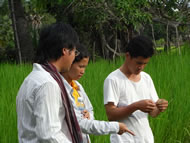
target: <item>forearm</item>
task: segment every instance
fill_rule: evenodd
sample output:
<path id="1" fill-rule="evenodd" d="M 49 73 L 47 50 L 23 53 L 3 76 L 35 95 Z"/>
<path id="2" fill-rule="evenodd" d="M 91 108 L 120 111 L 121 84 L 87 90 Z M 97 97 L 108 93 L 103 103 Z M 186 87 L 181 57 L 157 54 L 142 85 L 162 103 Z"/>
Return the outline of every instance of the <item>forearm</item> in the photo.
<path id="1" fill-rule="evenodd" d="M 109 105 L 105 105 L 106 111 L 108 118 L 108 120 L 112 121 L 116 121 L 121 120 L 129 116 L 134 112 L 139 109 L 137 108 L 136 103 L 136 101 L 135 103 L 133 103 L 127 106 L 121 107 L 117 107 L 115 106 L 109 107 Z"/>
<path id="2" fill-rule="evenodd" d="M 90 134 L 99 135 L 103 135 L 115 133 L 115 134 L 119 132 L 119 123 L 117 122 L 109 122 L 103 121 L 93 120 L 83 119 L 79 121 L 79 125 L 83 133 Z"/>
<path id="3" fill-rule="evenodd" d="M 155 109 L 150 112 L 149 113 L 150 116 L 152 117 L 156 117 L 160 114 L 160 110 L 156 107 Z"/>

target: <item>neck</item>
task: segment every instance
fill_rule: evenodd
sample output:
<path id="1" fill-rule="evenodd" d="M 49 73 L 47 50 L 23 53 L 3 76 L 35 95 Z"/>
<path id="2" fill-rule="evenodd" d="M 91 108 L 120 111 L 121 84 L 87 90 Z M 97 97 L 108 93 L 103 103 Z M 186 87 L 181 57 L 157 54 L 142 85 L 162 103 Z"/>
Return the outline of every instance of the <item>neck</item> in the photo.
<path id="1" fill-rule="evenodd" d="M 58 72 L 61 72 L 61 66 L 59 65 L 59 61 L 51 61 L 48 63 L 51 63 L 54 67 L 55 65 L 55 69 L 56 68 Z"/>
<path id="2" fill-rule="evenodd" d="M 68 83 L 71 84 L 72 80 L 69 76 L 68 73 L 69 72 L 64 72 L 66 73 L 62 73 L 63 76 Z"/>
<path id="3" fill-rule="evenodd" d="M 128 78 L 132 76 L 133 74 L 128 67 L 126 60 L 124 63 L 120 68 L 121 72 L 123 72 Z"/>
<path id="4" fill-rule="evenodd" d="M 140 72 L 139 74 L 135 74 L 131 72 L 126 61 L 125 62 L 120 68 L 121 72 L 130 80 L 136 82 L 138 82 L 140 79 Z"/>

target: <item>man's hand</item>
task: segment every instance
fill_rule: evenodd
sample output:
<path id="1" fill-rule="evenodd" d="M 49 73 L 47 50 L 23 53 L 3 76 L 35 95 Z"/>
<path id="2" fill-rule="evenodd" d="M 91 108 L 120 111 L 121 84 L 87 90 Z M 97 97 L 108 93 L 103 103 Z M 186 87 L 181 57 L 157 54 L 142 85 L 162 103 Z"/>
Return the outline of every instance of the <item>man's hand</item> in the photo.
<path id="1" fill-rule="evenodd" d="M 141 100 L 137 102 L 136 103 L 137 109 L 143 111 L 141 112 L 145 112 L 148 113 L 152 111 L 156 108 L 156 105 L 152 100 L 148 99 L 144 99 L 146 100 Z"/>
<path id="2" fill-rule="evenodd" d="M 163 112 L 167 109 L 168 105 L 168 101 L 164 99 L 158 99 L 158 101 L 156 103 L 157 108 L 161 111 L 159 112 Z"/>
<path id="3" fill-rule="evenodd" d="M 135 134 L 127 128 L 125 124 L 123 123 L 119 123 L 119 130 L 118 134 L 121 135 L 126 132 L 130 133 L 131 135 L 135 136 Z"/>
<path id="4" fill-rule="evenodd" d="M 90 112 L 89 114 L 88 110 L 83 110 L 82 113 L 84 118 L 90 119 Z"/>

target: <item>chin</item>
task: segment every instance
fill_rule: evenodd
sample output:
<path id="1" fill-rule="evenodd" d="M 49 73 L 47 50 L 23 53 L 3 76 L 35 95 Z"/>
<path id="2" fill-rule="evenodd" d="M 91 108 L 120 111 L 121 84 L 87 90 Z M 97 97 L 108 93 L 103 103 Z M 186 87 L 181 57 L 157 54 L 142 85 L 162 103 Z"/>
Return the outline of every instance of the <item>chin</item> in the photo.
<path id="1" fill-rule="evenodd" d="M 62 72 L 65 73 L 69 71 L 69 69 L 63 69 Z"/>
<path id="2" fill-rule="evenodd" d="M 82 77 L 77 77 L 76 80 L 78 80 Z"/>
<path id="3" fill-rule="evenodd" d="M 66 73 L 64 72 L 69 72 L 70 71 L 70 67 L 65 67 L 62 71 L 62 72 Z"/>
<path id="4" fill-rule="evenodd" d="M 140 74 L 141 71 L 136 71 L 137 72 L 133 73 L 137 75 Z"/>

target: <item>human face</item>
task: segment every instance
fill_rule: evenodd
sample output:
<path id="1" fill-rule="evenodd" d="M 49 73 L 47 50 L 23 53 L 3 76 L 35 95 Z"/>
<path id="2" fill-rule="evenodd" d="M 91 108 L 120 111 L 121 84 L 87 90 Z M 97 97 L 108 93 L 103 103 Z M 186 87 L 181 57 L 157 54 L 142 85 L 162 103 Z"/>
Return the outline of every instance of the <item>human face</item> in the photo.
<path id="1" fill-rule="evenodd" d="M 129 54 L 127 58 L 129 72 L 132 74 L 138 75 L 141 71 L 143 71 L 148 62 L 149 62 L 150 58 L 149 56 L 149 58 L 145 58 L 141 56 L 137 57 L 131 57 Z"/>
<path id="2" fill-rule="evenodd" d="M 63 64 L 64 62 L 63 67 L 63 72 L 69 71 L 73 61 L 75 58 L 76 48 L 72 49 L 72 50 L 65 48 L 63 48 Z"/>
<path id="3" fill-rule="evenodd" d="M 71 67 L 69 72 L 68 73 L 68 74 L 70 78 L 70 79 L 75 80 L 77 80 L 81 78 L 85 72 L 85 70 L 88 64 L 89 60 L 89 58 L 84 58 L 82 59 L 78 62 L 73 63 Z"/>

